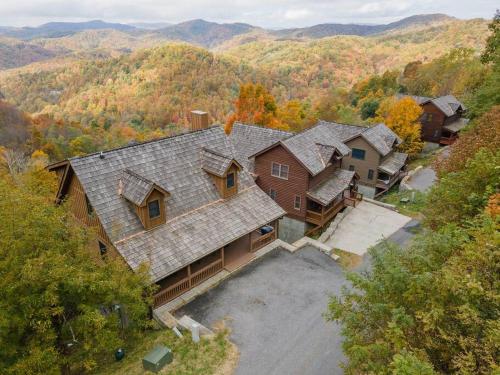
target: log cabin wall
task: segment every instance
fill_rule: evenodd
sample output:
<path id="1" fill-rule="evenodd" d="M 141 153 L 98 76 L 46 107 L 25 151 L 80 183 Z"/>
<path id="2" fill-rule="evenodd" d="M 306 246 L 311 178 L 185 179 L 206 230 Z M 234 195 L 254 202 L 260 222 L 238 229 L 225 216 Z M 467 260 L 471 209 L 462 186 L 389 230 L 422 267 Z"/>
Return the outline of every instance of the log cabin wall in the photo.
<path id="1" fill-rule="evenodd" d="M 286 211 L 288 216 L 301 220 L 305 220 L 307 206 L 306 201 L 306 194 L 309 182 L 309 173 L 283 146 L 279 145 L 259 155 L 255 159 L 255 166 L 254 170 L 258 177 L 256 181 L 258 185 L 265 193 L 269 194 L 271 188 L 276 192 L 276 202 Z M 283 179 L 278 177 L 272 176 L 271 171 L 273 162 L 286 165 L 289 167 L 288 179 Z M 295 195 L 301 196 L 301 206 L 300 211 L 294 208 Z"/>
<path id="2" fill-rule="evenodd" d="M 423 113 L 421 121 L 422 129 L 421 133 L 421 137 L 423 141 L 432 142 L 439 142 L 442 134 L 442 128 L 445 122 L 446 117 L 441 110 L 437 108 L 434 104 L 429 102 L 421 106 L 423 110 Z M 429 120 L 428 116 L 432 116 Z"/>
<path id="3" fill-rule="evenodd" d="M 76 175 L 73 173 L 70 180 L 67 195 L 71 211 L 78 220 L 86 226 L 95 230 L 97 236 L 97 240 L 102 242 L 107 248 L 109 256 L 118 257 L 119 255 L 117 251 L 112 244 L 97 216 L 93 210 L 93 208 L 90 209 L 91 213 L 89 215 L 89 208 L 87 204 L 86 195 Z M 99 245 L 96 240 L 95 246 L 96 250 L 96 254 L 99 254 Z"/>
<path id="4" fill-rule="evenodd" d="M 345 143 L 351 149 L 360 149 L 365 151 L 365 156 L 364 160 L 357 159 L 352 157 L 352 152 L 342 158 L 342 168 L 348 170 L 350 166 L 354 166 L 354 169 L 360 178 L 358 182 L 363 185 L 373 187 L 375 187 L 378 176 L 378 168 L 381 162 L 379 153 L 361 136 Z M 369 170 L 373 170 L 373 179 L 368 178 Z"/>

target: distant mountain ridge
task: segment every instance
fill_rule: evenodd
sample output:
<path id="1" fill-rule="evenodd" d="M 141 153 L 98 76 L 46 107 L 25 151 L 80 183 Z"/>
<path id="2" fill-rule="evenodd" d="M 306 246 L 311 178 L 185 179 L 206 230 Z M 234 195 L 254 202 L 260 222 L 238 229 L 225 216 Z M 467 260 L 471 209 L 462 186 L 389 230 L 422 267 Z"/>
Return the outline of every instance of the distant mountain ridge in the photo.
<path id="1" fill-rule="evenodd" d="M 109 23 L 99 20 L 91 20 L 93 21 L 79 22 L 51 22 L 35 27 L 9 28 L 0 27 L 0 34 L 7 36 L 24 40 L 27 40 L 39 38 L 56 38 L 74 34 L 81 31 L 103 29 L 112 29 L 127 32 L 135 30 L 136 28 L 129 25 L 117 23 Z"/>
<path id="2" fill-rule="evenodd" d="M 270 33 L 279 38 L 293 39 L 302 38 L 309 38 L 316 39 L 330 36 L 341 35 L 350 35 L 365 36 L 377 34 L 388 31 L 396 30 L 417 25 L 423 25 L 436 22 L 453 20 L 455 18 L 442 14 L 427 14 L 425 15 L 417 15 L 405 18 L 398 21 L 387 24 L 377 25 L 347 24 L 328 23 L 315 25 L 310 27 L 286 29 L 271 31 Z"/>

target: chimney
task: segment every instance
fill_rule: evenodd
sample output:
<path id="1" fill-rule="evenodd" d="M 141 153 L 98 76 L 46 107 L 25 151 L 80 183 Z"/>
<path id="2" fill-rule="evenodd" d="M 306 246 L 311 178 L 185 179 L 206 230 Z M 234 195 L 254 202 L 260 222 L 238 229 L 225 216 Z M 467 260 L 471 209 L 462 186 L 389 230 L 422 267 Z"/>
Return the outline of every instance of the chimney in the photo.
<path id="1" fill-rule="evenodd" d="M 203 111 L 198 110 L 194 110 L 192 111 L 191 112 L 191 130 L 196 130 L 207 129 L 208 127 L 208 113 Z"/>

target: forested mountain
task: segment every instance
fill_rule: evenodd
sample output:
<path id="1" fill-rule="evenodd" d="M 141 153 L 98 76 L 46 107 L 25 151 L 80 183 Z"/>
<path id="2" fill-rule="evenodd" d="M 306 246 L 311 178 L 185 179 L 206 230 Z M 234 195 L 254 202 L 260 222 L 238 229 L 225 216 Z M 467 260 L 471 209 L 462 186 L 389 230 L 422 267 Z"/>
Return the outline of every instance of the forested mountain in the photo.
<path id="1" fill-rule="evenodd" d="M 315 25 L 310 27 L 278 30 L 270 33 L 279 38 L 285 39 L 306 38 L 310 38 L 315 39 L 338 35 L 351 35 L 364 36 L 378 34 L 384 32 L 406 28 L 416 26 L 426 25 L 453 20 L 453 18 L 443 14 L 430 14 L 426 15 L 417 15 L 405 18 L 395 22 L 383 25 L 342 24 L 331 23 Z"/>
<path id="2" fill-rule="evenodd" d="M 29 137 L 31 119 L 25 114 L 12 105 L 2 100 L 1 93 L 0 96 L 0 146 L 8 147 L 18 149 L 22 149 Z"/>
<path id="3" fill-rule="evenodd" d="M 78 32 L 86 30 L 107 29 L 111 29 L 123 31 L 131 31 L 135 29 L 133 26 L 115 23 L 109 23 L 99 20 L 92 20 L 94 21 L 82 22 L 52 22 L 41 25 L 37 27 L 7 28 L 0 28 L 0 34 L 20 39 L 27 40 L 38 38 L 55 38 L 74 34 Z"/>
<path id="4" fill-rule="evenodd" d="M 34 62 L 51 59 L 58 54 L 39 45 L 26 42 L 10 38 L 0 36 L 0 70 L 18 67 L 19 66 L 27 65 Z"/>
<path id="5" fill-rule="evenodd" d="M 417 60 L 426 62 L 444 54 L 454 48 L 471 48 L 477 51 L 482 48 L 487 32 L 487 22 L 483 20 L 453 20 L 428 27 L 404 29 L 369 37 L 349 36 L 338 36 L 300 42 L 293 40 L 277 41 L 269 40 L 256 41 L 225 49 L 224 53 L 235 57 L 269 72 L 270 76 L 280 77 L 280 82 L 289 89 L 286 96 L 298 98 L 313 97 L 336 87 L 348 87 L 360 79 L 373 74 L 378 74 L 391 69 L 402 69 L 407 63 Z"/>
<path id="6" fill-rule="evenodd" d="M 247 33 L 257 28 L 254 26 L 242 23 L 220 24 L 212 22 L 208 22 L 204 20 L 199 19 L 176 24 L 157 31 L 158 34 L 165 38 L 172 40 L 177 40 L 195 44 L 210 48 L 229 40 L 235 36 Z"/>

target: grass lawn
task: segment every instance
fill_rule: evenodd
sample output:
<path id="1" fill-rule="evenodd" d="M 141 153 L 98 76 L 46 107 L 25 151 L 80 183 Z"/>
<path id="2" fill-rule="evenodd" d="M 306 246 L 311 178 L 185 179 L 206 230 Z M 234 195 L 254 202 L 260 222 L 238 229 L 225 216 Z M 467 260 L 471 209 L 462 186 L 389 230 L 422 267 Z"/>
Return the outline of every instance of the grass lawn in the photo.
<path id="1" fill-rule="evenodd" d="M 382 196 L 380 200 L 382 202 L 392 204 L 396 206 L 398 210 L 401 214 L 409 216 L 416 219 L 421 219 L 422 216 L 421 212 L 425 205 L 426 199 L 426 194 L 418 191 L 410 191 L 398 192 L 398 185 L 389 190 L 389 192 Z M 405 199 L 409 199 L 409 202 L 401 202 L 401 199 Z M 414 199 L 412 202 L 412 195 L 414 192 Z"/>
<path id="2" fill-rule="evenodd" d="M 118 375 L 125 374 L 129 375 L 142 374 L 146 373 L 142 367 L 142 358 L 152 349 L 157 345 L 161 344 L 170 348 L 173 353 L 173 362 L 165 366 L 158 374 L 173 374 L 177 375 L 202 374 L 213 374 L 218 373 L 219 368 L 224 365 L 229 351 L 233 350 L 232 345 L 227 339 L 227 332 L 223 331 L 217 334 L 212 338 L 202 338 L 198 344 L 193 343 L 189 332 L 183 332 L 184 338 L 179 338 L 169 329 L 149 330 L 141 337 L 129 343 L 125 349 L 126 354 L 124 359 L 118 363 L 111 355 L 108 363 L 103 363 L 92 373 L 98 375 Z"/>

